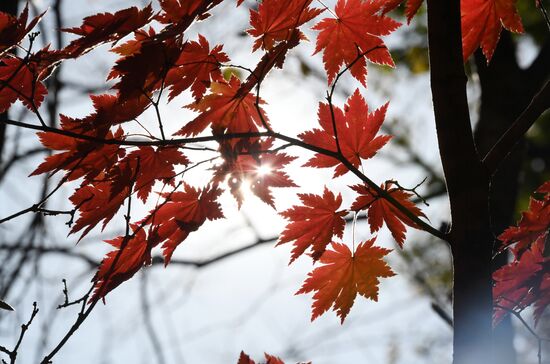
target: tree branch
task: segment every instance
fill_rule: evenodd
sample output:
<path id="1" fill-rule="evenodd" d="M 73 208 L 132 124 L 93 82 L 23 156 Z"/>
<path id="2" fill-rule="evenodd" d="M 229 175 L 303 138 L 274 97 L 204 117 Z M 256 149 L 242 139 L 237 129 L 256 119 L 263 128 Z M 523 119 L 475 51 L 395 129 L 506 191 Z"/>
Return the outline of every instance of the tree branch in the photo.
<path id="1" fill-rule="evenodd" d="M 531 102 L 523 112 L 507 131 L 502 136 L 490 150 L 483 159 L 483 163 L 487 171 L 492 175 L 518 142 L 527 132 L 544 111 L 550 108 L 550 79 L 533 98 Z"/>
<path id="2" fill-rule="evenodd" d="M 20 334 L 14 348 L 10 350 L 0 345 L 0 351 L 8 355 L 10 359 L 10 364 L 15 364 L 17 357 L 19 348 L 28 329 L 32 323 L 39 310 L 35 301 L 33 304 L 33 309 L 30 317 L 26 324 L 22 324 Z M 6 361 L 2 360 L 3 364 Z"/>
<path id="3" fill-rule="evenodd" d="M 155 332 L 154 323 L 151 316 L 151 307 L 150 303 L 148 299 L 148 291 L 147 287 L 148 283 L 147 271 L 142 269 L 141 276 L 141 286 L 140 291 L 141 307 L 146 331 L 150 339 L 153 349 L 153 351 L 157 359 L 157 364 L 165 364 L 164 351 L 160 340 L 156 331 Z"/>
<path id="4" fill-rule="evenodd" d="M 174 145 L 179 146 L 189 143 L 193 143 L 209 141 L 215 141 L 244 138 L 263 137 L 271 137 L 285 141 L 289 144 L 332 157 L 344 164 L 348 169 L 365 183 L 376 191 L 379 196 L 387 200 L 410 219 L 420 226 L 423 230 L 443 240 L 447 239 L 446 235 L 425 222 L 413 214 L 406 208 L 397 201 L 388 193 L 367 177 L 339 153 L 312 145 L 306 143 L 298 139 L 281 134 L 269 131 L 265 132 L 257 132 L 226 134 L 199 137 L 183 138 L 167 140 L 145 141 L 123 141 L 112 139 L 103 139 L 71 132 L 46 126 L 28 124 L 20 122 L 9 120 L 8 123 L 32 129 L 51 132 L 104 144 L 112 144 L 130 146 L 143 146 L 147 145 L 156 146 Z M 0 220 L 0 222 L 8 220 L 20 215 L 21 212 Z M 32 207 L 24 211 L 27 212 L 32 211 Z"/>

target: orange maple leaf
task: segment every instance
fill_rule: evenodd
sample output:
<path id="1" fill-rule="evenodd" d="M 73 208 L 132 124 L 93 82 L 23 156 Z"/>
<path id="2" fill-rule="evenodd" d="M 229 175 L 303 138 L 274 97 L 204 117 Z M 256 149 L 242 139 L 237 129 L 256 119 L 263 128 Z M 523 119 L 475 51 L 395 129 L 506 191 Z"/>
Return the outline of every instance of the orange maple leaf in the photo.
<path id="1" fill-rule="evenodd" d="M 348 66 L 355 62 L 350 70 L 351 74 L 365 86 L 367 73 L 365 57 L 373 63 L 388 65 L 393 67 L 394 63 L 385 45 L 380 36 L 387 35 L 399 27 L 399 23 L 381 13 L 383 2 L 377 1 L 349 0 L 338 0 L 334 12 L 338 18 L 329 17 L 323 19 L 312 28 L 321 32 L 317 39 L 315 54 L 323 50 L 323 61 L 328 77 L 328 84 L 332 82 L 343 64 Z"/>
<path id="2" fill-rule="evenodd" d="M 219 133 L 226 131 L 229 133 L 236 133 L 257 132 L 259 126 L 262 126 L 262 119 L 267 122 L 267 117 L 261 108 L 262 117 L 255 106 L 256 98 L 252 93 L 241 94 L 241 84 L 238 78 L 232 77 L 229 82 L 213 82 L 210 87 L 211 93 L 202 98 L 198 102 L 187 105 L 187 108 L 198 112 L 201 114 L 186 125 L 175 134 L 180 135 L 197 135 L 211 125 L 215 133 Z M 261 99 L 259 103 L 264 103 Z"/>
<path id="3" fill-rule="evenodd" d="M 301 255 L 309 248 L 311 248 L 311 255 L 314 260 L 319 259 L 323 254 L 327 246 L 331 241 L 333 236 L 342 237 L 345 225 L 344 217 L 348 211 L 342 210 L 338 211 L 342 202 L 342 198 L 340 194 L 337 197 L 330 191 L 326 187 L 322 196 L 310 194 L 298 194 L 298 195 L 304 206 L 294 206 L 287 210 L 279 213 L 284 217 L 290 221 L 285 228 L 279 239 L 278 245 L 294 241 L 290 263 L 291 263 Z"/>
<path id="4" fill-rule="evenodd" d="M 365 100 L 357 88 L 353 95 L 348 99 L 343 111 L 337 107 L 333 107 L 334 116 L 340 148 L 344 157 L 357 168 L 361 163 L 361 159 L 368 159 L 373 157 L 379 149 L 383 147 L 391 138 L 391 136 L 377 134 L 384 120 L 388 104 L 384 105 L 370 114 Z M 319 122 L 322 128 L 304 132 L 298 136 L 306 143 L 336 152 L 337 148 L 332 119 L 332 113 L 328 104 L 320 103 L 318 112 Z M 349 170 L 335 158 L 321 154 L 316 154 L 304 165 L 319 168 L 326 168 L 336 166 L 334 177 L 341 176 Z"/>
<path id="5" fill-rule="evenodd" d="M 333 242 L 332 249 L 324 252 L 320 259 L 321 266 L 309 273 L 308 277 L 296 294 L 305 294 L 314 291 L 311 320 L 313 321 L 332 307 L 343 323 L 353 304 L 357 294 L 374 301 L 378 301 L 378 290 L 379 278 L 395 276 L 395 274 L 382 258 L 392 250 L 374 246 L 375 237 L 358 245 L 353 255 L 347 245 Z"/>
<path id="6" fill-rule="evenodd" d="M 367 215 L 371 232 L 377 232 L 382 226 L 384 222 L 401 248 L 403 246 L 406 230 L 405 224 L 416 229 L 418 225 L 384 198 L 379 197 L 373 189 L 365 185 L 355 185 L 350 187 L 360 194 L 353 203 L 351 209 L 354 211 L 368 210 Z M 414 215 L 420 217 L 426 217 L 421 211 L 410 199 L 413 194 L 394 186 L 394 182 L 389 181 L 380 186 L 398 202 L 407 209 Z"/>
<path id="7" fill-rule="evenodd" d="M 516 0 L 461 0 L 461 7 L 462 38 L 463 48 L 463 56 L 465 61 L 480 46 L 488 62 L 491 60 L 493 54 L 499 39 L 501 31 L 503 26 L 510 31 L 520 33 L 524 31 L 522 23 L 516 7 Z"/>
<path id="8" fill-rule="evenodd" d="M 250 23 L 252 28 L 246 31 L 253 37 L 258 37 L 254 43 L 253 52 L 260 48 L 265 50 L 269 50 L 273 48 L 277 42 L 288 40 L 295 29 L 314 18 L 325 10 L 323 9 L 313 9 L 309 7 L 313 0 L 266 0 L 261 2 L 257 10 L 250 10 Z M 306 37 L 300 31 L 300 38 L 304 39 Z"/>

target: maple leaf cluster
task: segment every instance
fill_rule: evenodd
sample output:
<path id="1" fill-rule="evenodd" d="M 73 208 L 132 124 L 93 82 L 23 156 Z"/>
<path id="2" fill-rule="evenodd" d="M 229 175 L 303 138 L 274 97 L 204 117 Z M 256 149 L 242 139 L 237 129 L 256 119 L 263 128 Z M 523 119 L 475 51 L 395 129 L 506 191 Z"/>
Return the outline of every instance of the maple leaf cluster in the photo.
<path id="1" fill-rule="evenodd" d="M 310 257 L 323 265 L 312 271 L 297 294 L 314 292 L 312 310 L 312 321 L 332 307 L 343 322 L 349 312 L 358 293 L 366 298 L 377 301 L 379 278 L 390 277 L 395 275 L 383 259 L 391 250 L 374 246 L 376 237 L 358 245 L 353 253 L 346 244 L 334 242 L 334 238 L 342 238 L 345 224 L 344 217 L 348 211 L 339 209 L 342 203 L 341 195 L 336 196 L 329 190 L 325 188 L 323 195 L 302 194 L 298 195 L 304 206 L 295 206 L 280 214 L 290 221 L 282 233 L 278 244 L 293 242 L 291 263 L 309 249 L 311 250 Z M 375 189 L 362 185 L 351 186 L 351 188 L 360 194 L 350 208 L 355 211 L 367 210 L 371 233 L 378 232 L 384 221 L 398 243 L 402 248 L 406 230 L 403 222 L 413 227 L 419 227 L 412 220 L 379 195 Z M 425 216 L 409 199 L 413 195 L 396 187 L 391 188 L 393 182 L 385 182 L 386 191 L 403 205 L 411 208 L 411 212 L 415 217 Z M 330 243 L 332 249 L 326 249 Z"/>
<path id="2" fill-rule="evenodd" d="M 157 111 L 162 141 L 166 141 L 159 110 L 160 95 L 166 90 L 168 102 L 172 102 L 189 90 L 194 100 L 185 107 L 198 113 L 196 118 L 183 124 L 180 130 L 168 137 L 195 136 L 209 129 L 216 136 L 233 133 L 253 133 L 270 126 L 267 116 L 260 106 L 264 102 L 251 92 L 272 67 L 281 67 L 286 53 L 306 37 L 297 28 L 321 13 L 321 9 L 310 8 L 311 1 L 291 1 L 288 8 L 273 19 L 271 12 L 280 5 L 280 1 L 266 2 L 264 8 L 251 12 L 252 35 L 262 39 L 266 53 L 252 75 L 243 81 L 235 77 L 224 79 L 222 69 L 230 59 L 220 44 L 212 46 L 200 33 L 197 40 L 187 39 L 184 34 L 194 20 L 208 18 L 208 12 L 220 1 L 200 1 L 186 2 L 168 0 L 160 2 L 161 10 L 155 14 L 151 5 L 141 8 L 133 7 L 112 13 L 101 13 L 84 18 L 82 25 L 62 30 L 77 36 L 61 50 L 51 50 L 47 47 L 33 53 L 31 36 L 29 51 L 24 59 L 3 52 L 0 67 L 0 112 L 7 110 L 17 99 L 37 114 L 47 92 L 43 82 L 61 61 L 77 58 L 103 44 L 111 44 L 111 51 L 118 56 L 106 79 L 116 81 L 110 93 L 90 96 L 94 110 L 86 117 L 76 118 L 60 114 L 60 128 L 38 132 L 42 145 L 58 153 L 47 157 L 31 175 L 63 173 L 62 182 L 80 180 L 80 184 L 70 198 L 76 217 L 69 233 L 81 232 L 80 240 L 98 224 L 104 229 L 124 205 L 128 205 L 127 220 L 132 197 L 136 197 L 144 203 L 151 203 L 151 195 L 156 185 L 163 186 L 159 192 L 154 193 L 157 203 L 146 217 L 136 222 L 127 221 L 128 227 L 126 235 L 106 241 L 116 249 L 106 255 L 95 277 L 95 291 L 92 300 L 102 298 L 110 291 L 133 276 L 142 266 L 150 263 L 152 248 L 161 247 L 167 265 L 177 246 L 207 221 L 222 218 L 223 214 L 218 200 L 226 183 L 240 206 L 243 202 L 242 185 L 248 184 L 252 192 L 270 206 L 275 207 L 272 188 L 297 187 L 282 169 L 296 158 L 281 152 L 268 152 L 274 141 L 269 138 L 217 139 L 221 162 L 213 166 L 212 180 L 203 188 L 191 187 L 182 176 L 197 163 L 184 154 L 185 142 L 176 144 L 164 143 L 153 137 L 149 143 L 134 143 L 135 138 L 126 131 L 126 124 L 140 118 L 146 110 L 153 108 Z M 3 14 L 0 20 L 0 51 L 8 50 L 23 39 L 42 17 L 37 17 L 27 25 L 28 11 L 27 7 L 18 18 Z M 162 24 L 161 28 L 149 26 L 153 19 Z M 278 24 L 282 19 L 287 19 L 285 24 Z M 170 187 L 172 192 L 162 192 Z"/>
<path id="3" fill-rule="evenodd" d="M 463 57 L 465 61 L 471 56 L 476 49 L 481 48 L 484 55 L 489 63 L 495 50 L 503 28 L 515 33 L 524 33 L 523 25 L 516 6 L 517 0 L 461 0 L 461 19 L 462 35 Z M 387 0 L 381 2 L 382 4 L 384 13 L 389 12 L 395 9 L 401 4 L 405 3 L 405 13 L 409 24 L 417 13 L 424 0 Z"/>
<path id="4" fill-rule="evenodd" d="M 349 187 L 357 196 L 349 208 L 342 208 L 342 196 L 325 187 L 323 194 L 299 193 L 300 204 L 280 213 L 288 222 L 277 244 L 293 244 L 290 263 L 307 254 L 317 264 L 296 294 L 313 293 L 312 321 L 332 307 L 343 323 L 358 295 L 377 301 L 380 279 L 395 275 L 383 258 L 391 251 L 374 245 L 376 236 L 350 249 L 343 234 L 348 214 L 366 213 L 371 235 L 377 233 L 385 225 L 401 249 L 405 241 L 407 227 L 422 229 L 426 217 L 412 201 L 414 191 L 402 188 L 397 182 L 373 183 L 361 170 L 392 137 L 379 134 L 389 103 L 373 111 L 357 88 L 341 108 L 332 103 L 332 96 L 318 106 L 318 127 L 301 133 L 296 139 L 274 132 L 264 107 L 266 103 L 259 95 L 260 85 L 272 68 L 282 68 L 287 54 L 307 38 L 301 27 L 315 20 L 312 30 L 317 31 L 314 54 L 321 53 L 329 85 L 334 89 L 339 78 L 347 71 L 366 88 L 367 62 L 394 67 L 393 59 L 383 39 L 402 25 L 389 15 L 403 0 L 337 0 L 334 9 L 313 7 L 312 0 L 265 0 L 250 12 L 250 27 L 246 32 L 254 38 L 252 52 L 264 52 L 258 63 L 243 80 L 235 75 L 224 77 L 224 71 L 234 67 L 222 44 L 211 45 L 203 34 L 191 40 L 186 32 L 195 21 L 207 19 L 221 0 L 160 0 L 160 11 L 154 12 L 152 5 L 87 16 L 79 26 L 63 30 L 77 37 L 61 50 L 51 50 L 49 46 L 32 53 L 33 37 L 23 59 L 7 52 L 27 36 L 42 16 L 29 21 L 27 7 L 18 18 L 0 13 L 0 113 L 19 101 L 37 115 L 48 91 L 42 82 L 66 59 L 76 59 L 106 43 L 117 58 L 106 78 L 115 82 L 108 94 L 90 95 L 93 111 L 82 119 L 60 114 L 60 128 L 45 128 L 37 134 L 43 146 L 57 153 L 47 157 L 31 175 L 63 173 L 62 182 L 79 181 L 79 186 L 69 198 L 77 215 L 69 233 L 81 232 L 80 240 L 99 224 L 103 229 L 126 204 L 126 234 L 107 241 L 114 249 L 105 256 L 94 279 L 95 289 L 92 301 L 97 301 L 151 262 L 152 249 L 160 248 L 168 265 L 176 248 L 205 223 L 225 217 L 218 199 L 226 189 L 242 207 L 244 186 L 270 207 L 277 208 L 272 189 L 298 187 L 284 169 L 296 159 L 276 143 L 281 140 L 315 153 L 303 166 L 333 169 L 334 178 L 353 173 L 361 182 Z M 548 184 L 538 191 L 546 194 L 543 200 L 534 200 L 517 228 L 509 229 L 500 236 L 506 247 L 513 246 L 516 260 L 495 274 L 497 304 L 516 309 L 535 303 L 539 315 L 549 302 L 548 259 L 543 253 L 548 231 Z M 490 61 L 502 27 L 515 32 L 523 31 L 514 0 L 462 0 L 463 53 L 465 61 L 479 46 Z M 193 100 L 184 107 L 196 114 L 192 120 L 182 122 L 172 135 L 165 131 L 160 106 L 166 92 L 166 104 L 187 98 Z M 146 136 L 129 133 L 129 123 L 138 122 L 153 108 L 159 133 L 156 137 L 145 126 Z M 212 176 L 200 187 L 191 186 L 186 179 L 188 170 L 210 161 Z M 153 208 L 139 221 L 129 221 L 132 197 Z M 185 149 L 203 149 L 216 155 L 201 162 L 191 159 Z M 407 22 L 411 21 L 423 2 L 419 0 L 406 1 Z M 217 143 L 215 148 L 195 146 L 197 142 Z M 244 352 L 238 363 L 254 363 Z M 268 363 L 282 363 L 278 358 L 266 355 Z M 503 302 L 504 297 L 515 305 Z"/>
<path id="5" fill-rule="evenodd" d="M 177 166 L 188 166 L 191 162 L 177 147 L 123 146 L 127 138 L 121 125 L 135 119 L 152 106 L 159 109 L 152 95 L 167 87 L 169 102 L 190 88 L 195 101 L 186 107 L 198 113 L 197 117 L 182 127 L 175 135 L 196 136 L 210 127 L 214 135 L 257 132 L 262 128 L 270 128 L 267 116 L 260 106 L 264 102 L 250 92 L 260 77 L 254 73 L 244 83 L 235 77 L 225 81 L 220 70 L 224 62 L 231 61 L 219 45 L 212 47 L 201 34 L 197 41 L 184 40 L 174 29 L 185 30 L 193 19 L 204 17 L 214 3 L 197 1 L 184 4 L 178 1 L 161 1 L 161 12 L 154 14 L 150 5 L 142 9 L 134 7 L 111 13 L 98 14 L 85 18 L 81 26 L 64 30 L 79 36 L 63 49 L 52 52 L 46 48 L 28 56 L 26 60 L 15 57 L 3 58 L 0 77 L 5 86 L 0 95 L 0 111 L 4 111 L 18 99 L 33 110 L 37 110 L 47 93 L 42 81 L 56 64 L 65 59 L 77 58 L 101 44 L 118 42 L 133 32 L 134 37 L 111 49 L 119 56 L 107 78 L 116 80 L 113 94 L 92 96 L 94 112 L 85 118 L 75 119 L 62 115 L 60 129 L 70 135 L 48 132 L 39 133 L 42 144 L 58 153 L 47 158 L 32 174 L 65 171 L 64 180 L 83 180 L 70 199 L 79 215 L 70 232 L 82 231 L 81 238 L 101 222 L 103 229 L 133 194 L 146 203 L 156 181 L 174 187 Z M 166 263 L 170 261 L 175 248 L 206 221 L 224 217 L 216 198 L 221 194 L 220 186 L 227 178 L 231 192 L 240 206 L 242 202 L 241 185 L 248 181 L 253 192 L 265 202 L 275 207 L 270 188 L 296 186 L 282 169 L 295 158 L 282 153 L 261 154 L 272 146 L 272 140 L 244 139 L 240 141 L 220 141 L 220 152 L 223 162 L 215 167 L 212 185 L 198 190 L 183 182 L 183 190 L 159 194 L 165 200 L 158 204 L 144 220 L 132 225 L 132 233 L 107 242 L 117 248 L 106 256 L 96 276 L 96 298 L 102 297 L 150 261 L 151 250 L 161 244 Z M 313 29 L 320 31 L 315 52 L 323 51 L 329 84 L 343 65 L 349 67 L 352 75 L 365 84 L 366 69 L 365 58 L 376 63 L 394 65 L 390 55 L 380 37 L 394 31 L 400 24 L 383 14 L 381 3 L 352 0 L 338 2 L 334 11 L 338 18 L 323 18 Z M 323 129 L 315 129 L 300 136 L 303 142 L 342 154 L 356 169 L 365 158 L 370 159 L 391 137 L 376 135 L 383 121 L 387 104 L 370 115 L 365 101 L 357 89 L 343 110 L 324 104 L 319 105 L 319 122 Z M 251 10 L 249 34 L 256 38 L 253 50 L 264 49 L 266 53 L 255 71 L 275 66 L 281 67 L 286 52 L 306 37 L 298 28 L 322 13 L 323 9 L 311 8 L 311 0 L 272 0 L 263 2 L 257 10 Z M 342 237 L 346 210 L 336 211 L 342 199 L 326 190 L 323 196 L 301 195 L 305 205 L 281 213 L 290 220 L 278 244 L 296 240 L 292 261 L 311 246 L 313 260 L 321 258 L 333 237 Z M 11 42 L 19 42 L 39 19 L 26 26 L 27 14 L 27 8 L 18 19 L 6 18 L 1 33 L 12 34 Z M 320 168 L 336 166 L 335 176 L 343 175 L 348 169 L 333 158 L 317 154 L 306 165 Z M 159 31 L 141 29 L 154 19 L 167 26 Z M 398 241 L 402 244 L 404 227 L 388 222 L 392 231 L 401 230 Z M 257 172 L 264 166 L 271 171 L 263 176 Z M 87 138 L 74 138 L 71 133 L 76 133 Z"/>
<path id="6" fill-rule="evenodd" d="M 265 53 L 246 80 L 233 76 L 225 78 L 222 71 L 231 62 L 222 45 L 212 45 L 202 34 L 195 40 L 183 36 L 194 20 L 206 19 L 218 1 L 197 0 L 189 2 L 162 0 L 157 14 L 150 5 L 140 9 L 136 7 L 86 17 L 80 26 L 63 29 L 77 37 L 61 50 L 41 49 L 22 58 L 9 55 L 2 59 L 0 78 L 5 85 L 0 94 L 1 112 L 18 100 L 36 113 L 47 93 L 42 81 L 64 60 L 77 58 L 106 43 L 118 57 L 107 76 L 114 84 L 110 93 L 90 96 L 94 111 L 80 119 L 61 114 L 59 129 L 40 131 L 38 135 L 43 145 L 56 153 L 47 157 L 31 175 L 63 173 L 62 181 L 80 181 L 80 185 L 69 198 L 76 216 L 69 233 L 80 233 L 80 240 L 99 224 L 103 230 L 126 204 L 127 234 L 105 241 L 115 249 L 105 256 L 94 279 L 95 289 L 92 300 L 100 299 L 151 261 L 152 250 L 159 247 L 168 265 L 176 248 L 205 223 L 224 217 L 218 198 L 227 187 L 240 208 L 244 199 L 243 188 L 247 188 L 269 206 L 276 208 L 273 188 L 298 187 L 283 169 L 297 158 L 278 150 L 268 116 L 262 107 L 265 103 L 254 90 L 272 68 L 281 68 L 288 52 L 307 38 L 300 27 L 322 14 L 326 9 L 312 7 L 312 0 L 266 0 L 255 10 L 250 10 L 250 27 L 247 31 L 255 40 L 252 52 L 261 50 Z M 340 263 L 361 274 L 346 275 L 326 286 L 315 269 L 299 292 L 317 291 L 314 306 L 334 306 L 343 321 L 356 295 L 346 294 L 335 300 L 339 290 L 354 290 L 368 298 L 375 299 L 379 278 L 393 275 L 381 258 L 389 252 L 372 246 L 374 239 L 347 253 L 333 238 L 342 239 L 348 209 L 339 209 L 343 199 L 326 188 L 323 195 L 299 194 L 303 204 L 280 213 L 289 220 L 278 244 L 294 242 L 291 262 L 310 249 L 312 259 L 324 265 L 322 271 L 331 269 L 331 257 L 338 252 L 346 257 Z M 338 72 L 348 71 L 365 86 L 366 82 L 366 61 L 394 66 L 391 56 L 381 37 L 389 34 L 401 24 L 387 16 L 381 2 L 354 0 L 337 2 L 333 15 L 317 21 L 316 53 L 322 51 L 329 84 L 336 80 Z M 358 88 L 342 109 L 329 103 L 319 103 L 319 127 L 301 134 L 294 140 L 318 151 L 304 166 L 334 169 L 335 178 L 358 169 L 390 140 L 391 136 L 378 134 L 389 104 L 371 112 Z M 407 200 L 410 196 L 396 188 L 378 194 L 378 187 L 358 185 L 352 188 L 360 194 L 371 193 L 372 206 L 362 206 L 353 211 L 367 210 L 383 219 L 402 247 L 405 235 L 404 224 L 418 228 L 408 217 L 382 202 L 385 194 L 394 194 L 394 202 L 407 204 L 416 218 L 423 215 Z M 185 146 L 208 131 L 218 146 L 211 179 L 203 188 L 189 185 L 185 180 L 185 172 L 198 164 L 185 153 Z M 197 115 L 169 136 L 165 134 L 159 108 L 162 93 L 166 90 L 168 103 L 177 101 L 189 91 L 193 101 L 185 106 Z M 145 143 L 126 131 L 126 125 L 141 117 L 147 109 L 155 109 L 161 138 L 151 136 Z M 18 19 L 9 17 L 4 29 L 13 36 L 9 42 L 19 42 L 41 18 L 35 18 L 28 26 L 26 9 Z M 140 221 L 130 222 L 131 199 L 136 196 L 144 205 L 152 202 L 155 196 L 155 206 Z M 379 269 L 362 267 L 368 255 Z M 381 219 L 371 226 L 371 232 L 377 232 L 383 224 Z M 160 27 L 150 26 L 152 20 L 159 21 Z M 179 136 L 185 137 L 182 142 L 172 142 Z M 267 137 L 253 134 L 266 133 Z"/>
<path id="7" fill-rule="evenodd" d="M 514 257 L 513 261 L 494 272 L 493 277 L 495 282 L 493 292 L 495 306 L 494 315 L 495 325 L 499 322 L 503 316 L 512 311 L 520 312 L 527 307 L 533 305 L 535 324 L 539 321 L 544 311 L 550 304 L 550 258 L 548 252 L 550 245 L 549 237 L 550 233 L 550 180 L 538 188 L 536 192 L 542 195 L 541 199 L 530 198 L 529 210 L 524 212 L 517 226 L 508 227 L 498 238 L 502 243 L 501 250 L 507 249 L 512 251 Z"/>
<path id="8" fill-rule="evenodd" d="M 246 175 L 253 175 L 256 163 L 238 155 L 235 162 L 224 153 L 226 162 L 217 167 L 216 181 L 200 190 L 181 181 L 176 187 L 177 169 L 189 166 L 191 162 L 178 146 L 124 143 L 128 137 L 123 125 L 136 119 L 148 108 L 159 106 L 153 99 L 153 94 L 167 88 L 169 102 L 189 89 L 197 102 L 187 106 L 199 112 L 215 108 L 228 113 L 227 118 L 212 120 L 207 113 L 197 118 L 214 130 L 258 130 L 247 123 L 248 115 L 255 110 L 255 98 L 248 92 L 243 92 L 238 79 L 226 81 L 221 74 L 221 63 L 230 61 L 220 44 L 211 48 L 205 37 L 199 35 L 197 41 L 184 39 L 181 30 L 187 28 L 195 18 L 206 15 L 213 2 L 197 1 L 188 6 L 176 1 L 162 1 L 160 13 L 154 14 L 151 5 L 141 9 L 133 7 L 115 12 L 98 14 L 85 18 L 81 26 L 63 30 L 78 36 L 61 50 L 43 49 L 27 55 L 24 59 L 9 55 L 3 57 L 0 66 L 0 113 L 19 100 L 30 109 L 37 112 L 47 92 L 42 82 L 60 61 L 79 57 L 104 43 L 119 44 L 111 50 L 119 56 L 107 78 L 116 80 L 112 93 L 91 96 L 94 110 L 89 116 L 77 119 L 61 114 L 60 129 L 37 133 L 43 146 L 58 152 L 48 157 L 32 174 L 64 172 L 62 182 L 80 180 L 80 185 L 70 198 L 78 217 L 71 228 L 71 233 L 82 232 L 80 239 L 100 223 L 103 229 L 133 195 L 146 203 L 156 183 L 174 187 L 174 192 L 155 194 L 162 199 L 145 219 L 131 225 L 132 229 L 127 235 L 106 241 L 116 248 L 105 257 L 95 278 L 96 290 L 93 299 L 98 299 L 127 279 L 150 261 L 151 249 L 161 245 L 167 264 L 176 247 L 206 221 L 224 217 L 217 199 L 222 191 L 219 187 L 226 174 L 240 173 L 246 165 Z M 275 153 L 266 158 L 275 174 L 254 180 L 257 195 L 273 206 L 270 187 L 295 186 L 285 173 L 277 171 L 293 159 L 282 153 Z M 0 23 L 0 38 L 3 51 L 21 40 L 41 18 L 36 18 L 27 26 L 28 11 L 26 7 L 19 19 L 3 14 Z M 143 29 L 154 18 L 167 25 L 163 30 Z M 122 39 L 133 33 L 129 40 Z M 248 144 L 242 151 L 252 148 Z"/>

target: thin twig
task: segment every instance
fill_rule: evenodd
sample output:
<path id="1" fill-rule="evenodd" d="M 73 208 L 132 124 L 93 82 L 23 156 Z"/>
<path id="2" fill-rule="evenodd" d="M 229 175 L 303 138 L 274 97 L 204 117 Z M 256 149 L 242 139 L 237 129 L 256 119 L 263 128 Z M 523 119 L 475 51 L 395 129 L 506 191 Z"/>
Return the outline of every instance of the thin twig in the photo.
<path id="1" fill-rule="evenodd" d="M 338 154 L 342 154 L 338 136 L 337 126 L 333 104 L 333 96 L 338 82 L 343 75 L 361 59 L 369 53 L 375 50 L 380 49 L 387 48 L 384 46 L 375 46 L 361 53 L 358 48 L 358 54 L 356 58 L 341 71 L 336 76 L 329 91 L 327 91 L 327 97 L 326 97 L 330 110 L 333 129 Z"/>
<path id="2" fill-rule="evenodd" d="M 13 349 L 11 351 L 3 346 L 0 346 L 0 351 L 8 355 L 10 359 L 10 364 L 15 364 L 17 357 L 19 348 L 27 331 L 32 323 L 36 315 L 38 314 L 39 310 L 36 302 L 33 302 L 33 309 L 30 317 L 27 323 L 21 325 L 20 334 L 16 343 Z M 3 359 L 2 361 L 4 364 L 5 362 Z"/>
<path id="3" fill-rule="evenodd" d="M 141 279 L 141 290 L 140 288 L 141 305 L 145 327 L 150 340 L 153 347 L 153 353 L 155 354 L 158 364 L 162 364 L 166 363 L 164 356 L 164 351 L 160 340 L 155 330 L 153 322 L 151 318 L 151 311 L 150 304 L 148 300 L 148 292 L 147 288 L 148 284 L 147 270 L 142 270 Z"/>
<path id="4" fill-rule="evenodd" d="M 545 22 L 549 31 L 550 31 L 550 19 L 546 9 L 543 3 L 543 0 L 537 0 L 536 3 L 537 7 L 541 12 L 545 20 Z"/>
<path id="5" fill-rule="evenodd" d="M 542 337 L 535 332 L 533 328 L 525 321 L 521 315 L 521 313 L 514 310 L 510 308 L 500 305 L 495 305 L 495 307 L 503 310 L 508 312 L 514 316 L 519 320 L 532 336 L 534 336 L 538 342 L 538 351 L 537 355 L 539 364 L 542 364 L 542 342 L 550 342 L 550 338 Z"/>
<path id="6" fill-rule="evenodd" d="M 78 167 L 83 160 L 84 160 L 85 156 L 83 156 L 69 172 L 64 176 L 53 190 L 45 195 L 39 202 L 27 208 L 8 216 L 4 218 L 0 219 L 0 224 L 8 221 L 25 214 L 31 212 L 39 212 L 42 208 L 41 206 L 62 187 L 65 182 L 69 179 L 72 174 Z M 70 221 L 72 224 L 72 217 Z"/>

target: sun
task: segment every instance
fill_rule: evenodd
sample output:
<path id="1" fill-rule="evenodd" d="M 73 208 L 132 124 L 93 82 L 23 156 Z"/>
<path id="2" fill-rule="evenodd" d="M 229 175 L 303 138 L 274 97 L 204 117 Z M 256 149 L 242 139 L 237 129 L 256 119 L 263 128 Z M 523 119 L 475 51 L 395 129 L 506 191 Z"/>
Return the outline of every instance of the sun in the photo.
<path id="1" fill-rule="evenodd" d="M 270 165 L 266 164 L 263 164 L 259 166 L 258 167 L 256 170 L 257 175 L 260 177 L 266 176 L 267 175 L 271 173 L 272 169 Z"/>

